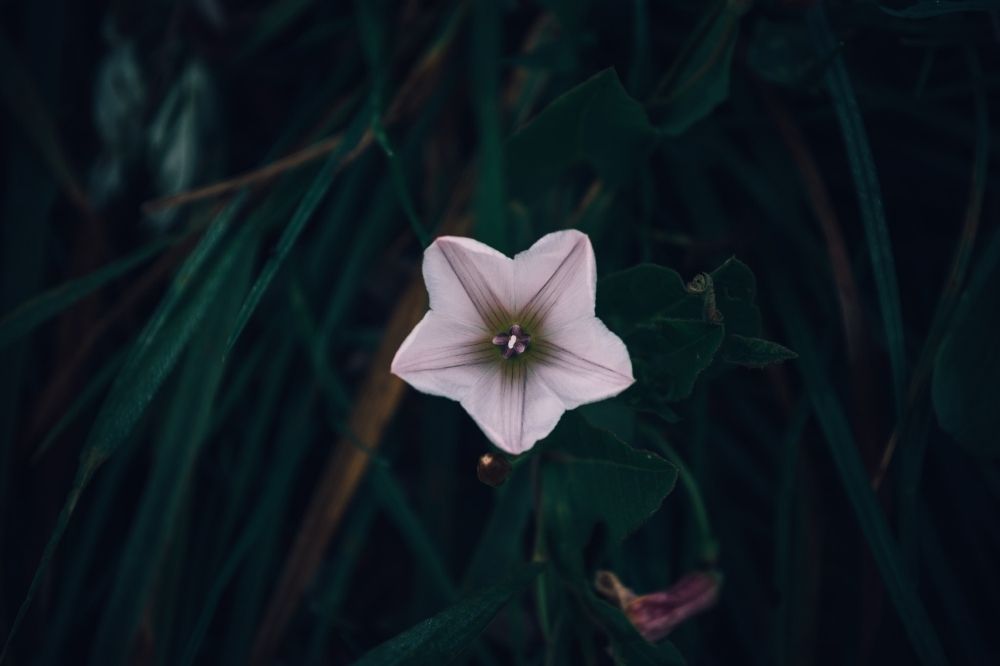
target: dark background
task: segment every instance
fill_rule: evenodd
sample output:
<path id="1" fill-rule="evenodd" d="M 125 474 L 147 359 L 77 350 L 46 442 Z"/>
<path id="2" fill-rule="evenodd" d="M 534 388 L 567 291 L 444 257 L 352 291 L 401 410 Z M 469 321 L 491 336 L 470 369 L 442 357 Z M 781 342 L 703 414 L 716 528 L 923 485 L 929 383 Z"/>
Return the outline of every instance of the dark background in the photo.
<path id="1" fill-rule="evenodd" d="M 365 385 L 386 374 L 386 358 L 421 311 L 420 234 L 457 230 L 513 254 L 548 232 L 574 224 L 591 235 L 602 275 L 650 260 L 690 278 L 735 255 L 755 271 L 766 336 L 796 350 L 800 358 L 765 371 L 738 369 L 702 380 L 663 430 L 686 461 L 706 501 L 725 580 L 719 604 L 671 635 L 691 664 L 941 663 L 907 627 L 930 627 L 951 664 L 991 664 L 1000 660 L 994 617 L 1000 603 L 995 339 L 998 190 L 996 175 L 1000 13 L 988 3 L 628 0 L 581 2 L 101 2 L 0 2 L 0 233 L 0 624 L 6 637 L 42 561 L 31 604 L 7 652 L 8 663 L 246 663 L 346 663 L 437 611 L 500 567 L 483 536 L 497 505 L 504 543 L 525 560 L 531 555 L 531 517 L 515 496 L 532 492 L 520 470 L 500 493 L 476 481 L 476 460 L 489 443 L 457 404 L 386 384 L 381 400 L 365 400 Z M 525 195 L 506 139 L 559 96 L 609 67 L 660 133 L 609 168 L 567 152 L 536 194 Z M 552 644 L 539 635 L 534 596 L 526 594 L 500 614 L 467 655 L 475 663 L 606 663 L 603 633 L 581 620 Z M 687 497 L 680 488 L 607 565 L 639 593 L 661 589 L 700 562 Z M 295 539 L 316 554 L 315 566 L 296 565 L 304 591 L 276 630 L 273 611 Z M 225 350 L 234 317 L 258 276 L 275 269 L 235 346 Z M 149 202 L 223 180 L 233 186 L 190 202 Z M 233 218 L 205 263 L 186 271 L 229 210 Z M 304 520 L 315 502 L 344 508 L 324 529 Z M 355 455 L 344 426 L 364 429 L 375 460 Z M 886 573 L 904 578 L 915 598 L 898 602 L 882 581 Z M 359 149 L 332 151 L 328 137 L 359 138 Z M 150 352 L 136 365 L 129 354 L 145 341 Z M 885 333 L 898 308 L 901 336 Z M 540 144 L 539 155 L 568 149 Z"/>

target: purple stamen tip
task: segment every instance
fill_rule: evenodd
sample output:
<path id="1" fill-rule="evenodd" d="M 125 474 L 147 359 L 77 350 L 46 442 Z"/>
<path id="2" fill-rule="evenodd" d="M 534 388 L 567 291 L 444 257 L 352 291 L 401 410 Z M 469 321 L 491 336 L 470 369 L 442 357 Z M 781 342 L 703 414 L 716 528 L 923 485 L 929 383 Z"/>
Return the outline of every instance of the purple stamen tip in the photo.
<path id="1" fill-rule="evenodd" d="M 492 344 L 502 349 L 502 357 L 508 359 L 524 353 L 527 349 L 530 342 L 530 337 L 519 324 L 513 324 L 506 333 L 499 333 L 492 338 Z"/>

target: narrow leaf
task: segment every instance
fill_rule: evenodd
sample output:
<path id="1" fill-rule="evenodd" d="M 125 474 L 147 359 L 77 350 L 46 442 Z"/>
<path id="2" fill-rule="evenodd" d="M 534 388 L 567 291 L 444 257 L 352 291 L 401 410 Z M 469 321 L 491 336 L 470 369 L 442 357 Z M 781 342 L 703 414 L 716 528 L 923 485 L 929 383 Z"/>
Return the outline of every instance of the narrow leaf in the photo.
<path id="1" fill-rule="evenodd" d="M 111 281 L 131 271 L 177 240 L 176 238 L 163 238 L 147 245 L 128 255 L 105 266 L 87 275 L 67 282 L 44 292 L 19 306 L 0 320 L 0 348 L 4 347 L 21 337 L 27 334 L 81 299 Z"/>
<path id="2" fill-rule="evenodd" d="M 876 169 L 866 130 L 842 54 L 836 53 L 837 45 L 822 4 L 817 2 L 807 13 L 808 22 L 818 54 L 821 58 L 835 52 L 826 71 L 826 84 L 829 90 L 844 140 L 857 195 L 872 265 L 892 372 L 892 382 L 897 415 L 901 412 L 906 382 L 906 360 L 900 299 L 893 252 Z"/>
<path id="3" fill-rule="evenodd" d="M 446 610 L 424 621 L 374 649 L 357 662 L 355 666 L 439 664 L 448 663 L 462 654 L 486 627 L 492 618 L 513 598 L 525 590 L 544 567 L 540 564 L 530 564 L 516 571 L 507 579 L 467 597 Z"/>
<path id="4" fill-rule="evenodd" d="M 937 666 L 948 663 L 934 627 L 917 593 L 909 573 L 906 569 L 898 545 L 893 538 L 876 496 L 871 489 L 865 469 L 843 410 L 820 362 L 817 350 L 813 346 L 813 338 L 805 326 L 787 292 L 775 300 L 782 305 L 782 314 L 790 339 L 800 354 L 798 367 L 830 453 L 844 488 L 900 620 L 921 663 L 927 666 Z"/>
<path id="5" fill-rule="evenodd" d="M 329 157 L 317 174 L 281 236 L 273 255 L 265 265 L 246 298 L 238 317 L 236 326 L 226 346 L 226 356 L 230 352 L 287 256 L 304 229 L 306 224 L 327 193 L 333 182 L 335 174 L 343 158 L 358 142 L 367 126 L 367 122 L 363 115 L 359 115 L 351 124 L 337 148 Z"/>

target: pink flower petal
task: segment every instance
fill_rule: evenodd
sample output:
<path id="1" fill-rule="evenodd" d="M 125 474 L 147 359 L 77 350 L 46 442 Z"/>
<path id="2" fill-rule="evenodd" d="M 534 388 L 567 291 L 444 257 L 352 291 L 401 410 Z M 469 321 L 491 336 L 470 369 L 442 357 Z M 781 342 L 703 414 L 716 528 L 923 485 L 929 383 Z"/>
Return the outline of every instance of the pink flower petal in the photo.
<path id="1" fill-rule="evenodd" d="M 429 296 L 431 310 L 470 325 L 498 333 L 510 326 L 510 313 L 513 302 L 513 260 L 484 244 L 468 238 L 445 236 L 436 239 L 424 252 L 423 273 Z"/>
<path id="2" fill-rule="evenodd" d="M 502 450 L 515 455 L 523 453 L 553 430 L 564 410 L 562 402 L 544 383 L 538 380 L 535 366 L 518 362 L 504 362 L 487 366 L 479 381 L 467 394 L 461 403 L 491 441 Z"/>
<path id="3" fill-rule="evenodd" d="M 532 326 L 541 322 L 546 331 L 559 328 L 583 317 L 593 316 L 595 311 L 596 269 L 594 254 L 589 238 L 578 230 L 565 230 L 545 235 L 530 248 L 514 256 L 514 293 L 518 311 L 522 313 L 527 321 L 522 323 L 533 335 Z"/>
<path id="4" fill-rule="evenodd" d="M 429 311 L 403 342 L 392 361 L 391 371 L 420 391 L 457 400 L 461 400 L 483 375 L 483 364 L 496 365 L 497 353 L 489 340 L 484 340 L 482 330 L 469 324 L 465 324 L 433 311 Z"/>
<path id="5" fill-rule="evenodd" d="M 605 399 L 617 395 L 634 383 L 630 358 L 627 349 L 621 339 L 613 333 L 596 317 L 590 316 L 557 330 L 549 331 L 535 349 L 539 361 L 532 369 L 538 373 L 539 377 L 560 399 L 566 409 L 572 409 L 580 405 Z"/>

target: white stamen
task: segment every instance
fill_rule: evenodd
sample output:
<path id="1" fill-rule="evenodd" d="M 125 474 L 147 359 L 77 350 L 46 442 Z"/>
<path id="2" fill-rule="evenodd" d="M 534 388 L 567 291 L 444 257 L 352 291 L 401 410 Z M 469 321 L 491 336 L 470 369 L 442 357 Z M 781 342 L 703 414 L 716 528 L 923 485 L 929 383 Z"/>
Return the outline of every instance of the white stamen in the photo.
<path id="1" fill-rule="evenodd" d="M 516 342 L 517 344 L 517 339 L 516 335 L 511 334 L 507 345 L 508 349 L 514 349 Z"/>

